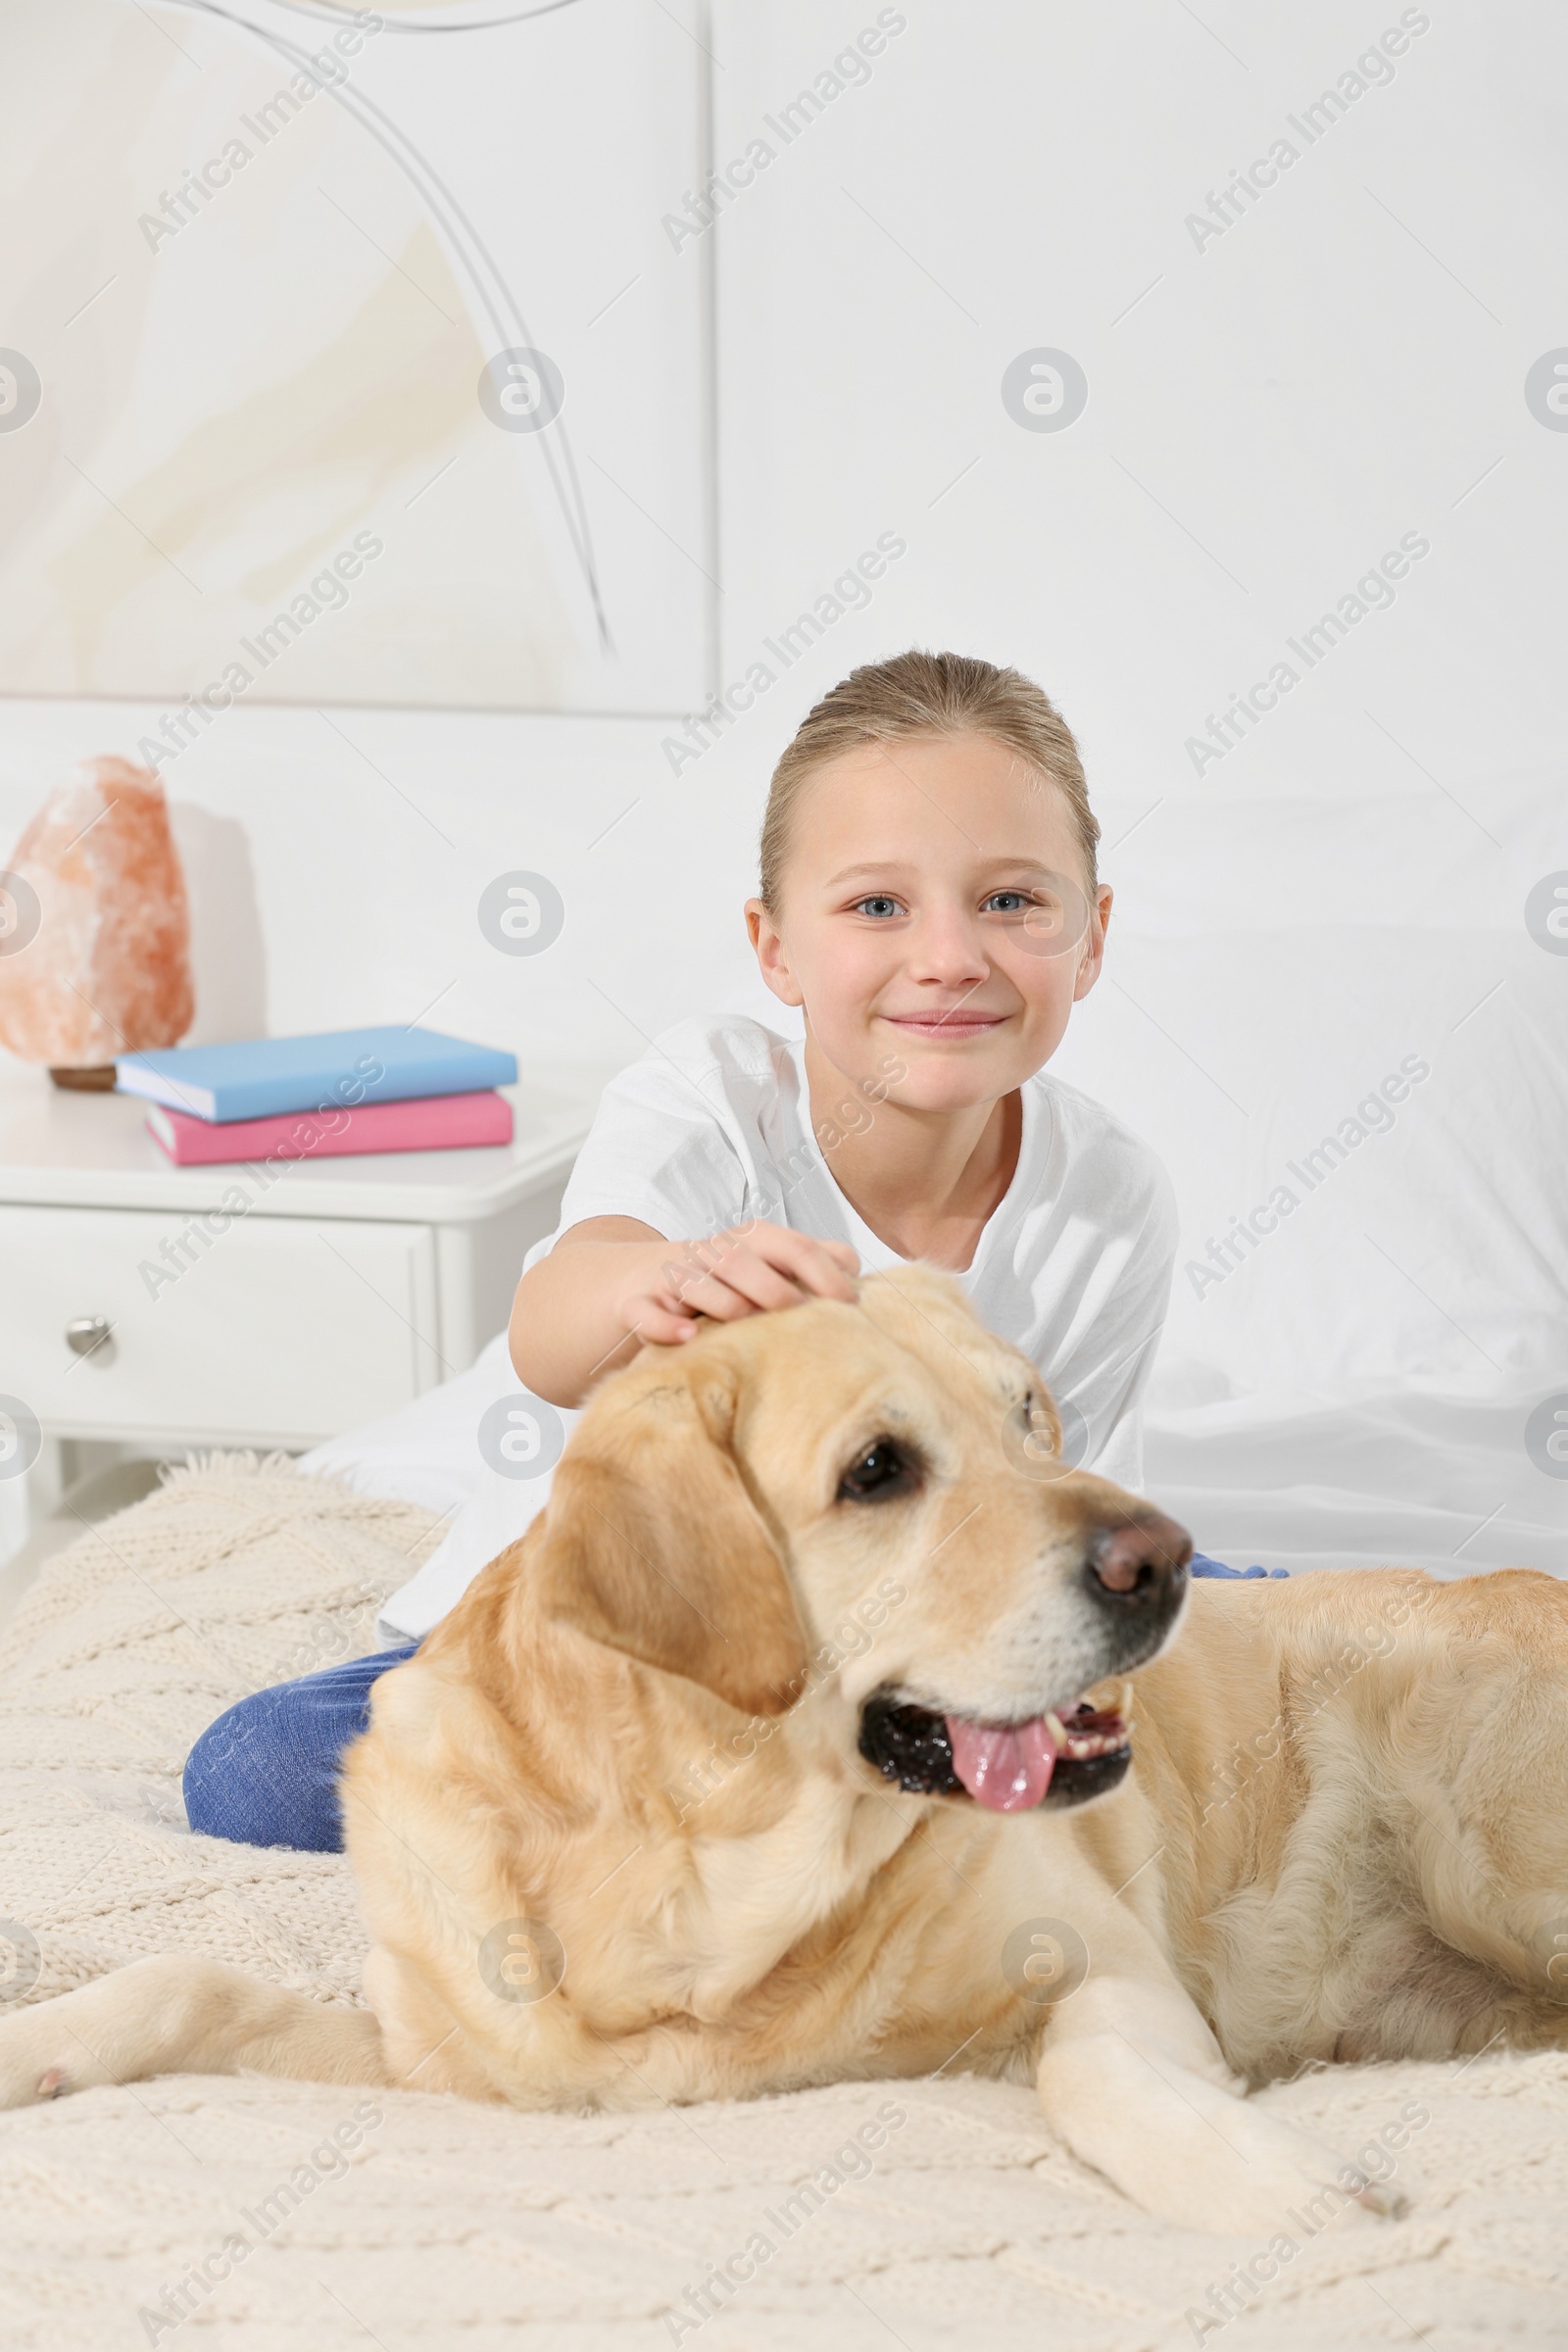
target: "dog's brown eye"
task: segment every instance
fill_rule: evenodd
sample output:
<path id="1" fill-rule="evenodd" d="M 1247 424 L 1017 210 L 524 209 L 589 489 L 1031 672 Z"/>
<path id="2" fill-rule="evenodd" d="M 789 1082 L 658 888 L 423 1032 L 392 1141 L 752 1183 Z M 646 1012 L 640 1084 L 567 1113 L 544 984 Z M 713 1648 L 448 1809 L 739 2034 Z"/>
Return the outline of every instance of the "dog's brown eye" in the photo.
<path id="1" fill-rule="evenodd" d="M 910 1491 L 916 1482 L 915 1466 L 893 1441 L 881 1438 L 845 1472 L 839 1487 L 837 1500 L 881 1501 Z"/>

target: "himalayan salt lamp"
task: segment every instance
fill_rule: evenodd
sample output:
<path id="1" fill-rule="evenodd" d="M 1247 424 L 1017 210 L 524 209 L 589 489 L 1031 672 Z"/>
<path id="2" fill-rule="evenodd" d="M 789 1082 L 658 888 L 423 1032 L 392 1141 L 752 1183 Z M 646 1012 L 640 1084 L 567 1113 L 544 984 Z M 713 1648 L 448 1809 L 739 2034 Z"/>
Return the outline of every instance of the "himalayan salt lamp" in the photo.
<path id="1" fill-rule="evenodd" d="M 194 1008 L 186 889 L 162 783 L 154 773 L 116 757 L 102 757 L 79 763 L 51 793 L 19 841 L 8 867 L 35 897 L 38 918 L 29 938 L 0 958 L 0 1044 L 22 1059 L 49 1064 L 52 1077 L 62 1087 L 111 1088 L 115 1054 L 176 1043 L 190 1025 Z"/>

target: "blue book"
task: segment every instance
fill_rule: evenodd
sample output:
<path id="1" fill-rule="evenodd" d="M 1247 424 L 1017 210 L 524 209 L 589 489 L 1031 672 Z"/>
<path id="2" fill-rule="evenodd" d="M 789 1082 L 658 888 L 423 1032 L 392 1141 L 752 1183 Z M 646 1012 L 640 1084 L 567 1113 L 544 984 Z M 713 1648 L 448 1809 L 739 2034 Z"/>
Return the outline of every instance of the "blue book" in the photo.
<path id="1" fill-rule="evenodd" d="M 516 1082 L 517 1068 L 514 1054 L 422 1029 L 395 1025 L 323 1034 L 147 1051 L 116 1057 L 118 1088 L 216 1123 L 342 1105 L 475 1092 Z"/>

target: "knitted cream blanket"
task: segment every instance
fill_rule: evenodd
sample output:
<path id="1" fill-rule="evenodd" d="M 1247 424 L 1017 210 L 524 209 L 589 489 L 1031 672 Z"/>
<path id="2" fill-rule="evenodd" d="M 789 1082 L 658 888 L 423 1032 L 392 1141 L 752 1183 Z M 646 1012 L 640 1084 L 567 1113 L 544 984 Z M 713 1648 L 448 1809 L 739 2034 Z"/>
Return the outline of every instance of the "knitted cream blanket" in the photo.
<path id="1" fill-rule="evenodd" d="M 1052 2140 L 1028 2092 L 960 2075 L 632 2117 L 519 2115 L 446 2098 L 239 2079 L 176 2078 L 91 2092 L 0 2119 L 0 2346 L 7 2352 L 108 2352 L 178 2341 L 223 2352 L 387 2352 L 460 2345 L 473 2352 L 630 2352 L 704 2338 L 704 2352 L 881 2352 L 1070 2344 L 1073 2352 L 1120 2352 L 1230 2339 L 1266 2348 L 1568 2341 L 1568 2053 L 1516 2058 L 1501 2048 L 1467 2064 L 1321 2070 L 1262 2095 L 1352 2155 L 1392 2126 L 1413 2211 L 1403 2222 L 1308 2233 L 1281 2218 L 1283 2243 L 1200 2236 L 1141 2216 Z M 0 1998 L 38 1999 L 148 1953 L 200 1950 L 327 2000 L 353 2001 L 364 1939 L 341 1859 L 235 1846 L 188 1835 L 179 1798 L 181 1762 L 198 1732 L 241 1692 L 372 1646 L 375 1601 L 410 1576 L 436 1534 L 429 1514 L 241 1456 L 197 1464 L 48 1563 L 0 1643 Z"/>

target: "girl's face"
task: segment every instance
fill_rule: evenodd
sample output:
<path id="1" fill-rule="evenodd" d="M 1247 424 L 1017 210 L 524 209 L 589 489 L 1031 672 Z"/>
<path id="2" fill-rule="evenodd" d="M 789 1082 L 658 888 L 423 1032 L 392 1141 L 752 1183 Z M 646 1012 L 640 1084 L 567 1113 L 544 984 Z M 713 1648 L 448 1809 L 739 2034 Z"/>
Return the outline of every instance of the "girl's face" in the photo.
<path id="1" fill-rule="evenodd" d="M 1000 1099 L 1044 1065 L 1061 1041 L 1073 1004 L 1099 976 L 1112 892 L 1091 895 L 1066 798 L 1004 746 L 978 734 L 863 745 L 815 770 L 797 802 L 776 921 L 755 898 L 746 912 L 763 977 L 782 1002 L 804 1007 L 809 1034 L 833 1067 L 858 1083 L 888 1077 L 891 1099 L 913 1109 L 954 1110 Z"/>

